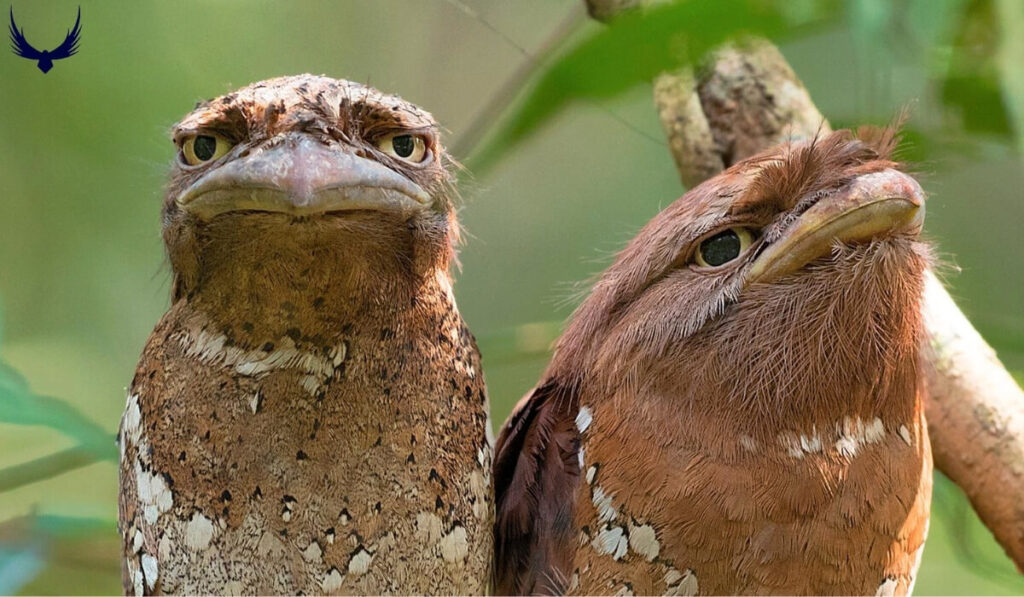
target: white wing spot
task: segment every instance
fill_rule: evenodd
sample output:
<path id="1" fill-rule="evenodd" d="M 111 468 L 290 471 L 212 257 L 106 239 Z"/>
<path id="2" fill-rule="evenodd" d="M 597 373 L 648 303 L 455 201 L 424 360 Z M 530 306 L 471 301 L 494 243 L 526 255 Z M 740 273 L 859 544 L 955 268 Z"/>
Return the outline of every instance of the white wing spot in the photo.
<path id="1" fill-rule="evenodd" d="M 604 555 L 611 555 L 614 560 L 618 560 L 627 553 L 628 543 L 626 536 L 625 531 L 622 527 L 606 525 L 597 535 L 593 540 L 592 545 L 595 550 Z"/>
<path id="2" fill-rule="evenodd" d="M 124 449 L 127 440 L 134 444 L 138 443 L 141 433 L 141 414 L 138 394 L 129 395 L 123 421 L 122 450 Z"/>
<path id="3" fill-rule="evenodd" d="M 699 588 L 696 575 L 692 570 L 688 569 L 681 575 L 676 569 L 672 569 L 665 575 L 665 580 L 667 587 L 664 595 L 675 597 L 690 597 L 695 596 L 699 593 Z"/>
<path id="4" fill-rule="evenodd" d="M 658 555 L 660 551 L 660 544 L 657 538 L 655 530 L 652 526 L 645 524 L 646 525 L 631 526 L 629 530 L 629 545 L 631 549 L 643 557 L 648 561 L 653 561 Z"/>
<path id="5" fill-rule="evenodd" d="M 158 520 L 159 516 L 172 508 L 173 504 L 173 495 L 162 475 L 151 473 L 143 470 L 140 462 L 136 458 L 135 465 L 137 496 L 142 506 L 144 517 L 147 523 L 153 524 Z"/>
<path id="6" fill-rule="evenodd" d="M 188 547 L 194 550 L 205 550 L 209 545 L 213 536 L 214 528 L 211 520 L 207 518 L 199 512 L 195 512 L 185 528 L 185 542 Z"/>
<path id="7" fill-rule="evenodd" d="M 348 566 L 348 573 L 357 576 L 365 574 L 368 570 L 374 556 L 364 549 L 361 548 L 351 559 Z"/>
<path id="8" fill-rule="evenodd" d="M 789 456 L 796 458 L 802 458 L 804 454 L 801 444 L 797 437 L 793 434 L 789 432 L 778 435 L 778 440 L 780 444 L 786 451 Z"/>
<path id="9" fill-rule="evenodd" d="M 347 357 L 347 345 L 343 342 L 334 346 L 324 354 L 297 348 L 291 337 L 285 336 L 279 340 L 274 350 L 268 352 L 262 349 L 248 350 L 227 344 L 227 337 L 222 334 L 213 334 L 203 329 L 193 334 L 181 333 L 176 337 L 187 355 L 205 363 L 222 365 L 235 370 L 238 374 L 251 377 L 260 377 L 272 371 L 283 369 L 297 369 L 307 374 L 302 381 L 302 385 L 314 397 Z"/>
<path id="10" fill-rule="evenodd" d="M 880 441 L 884 438 L 885 432 L 883 423 L 881 419 L 876 417 L 864 429 L 864 440 L 866 443 L 873 444 Z"/>
<path id="11" fill-rule="evenodd" d="M 312 541 L 302 553 L 303 557 L 307 562 L 314 563 L 322 560 L 322 550 L 318 542 Z"/>
<path id="12" fill-rule="evenodd" d="M 817 453 L 822 451 L 822 441 L 815 430 L 810 437 L 802 434 L 800 436 L 800 445 L 804 452 L 811 453 Z"/>
<path id="13" fill-rule="evenodd" d="M 431 512 L 419 512 L 416 517 L 416 529 L 415 534 L 416 538 L 425 544 L 432 545 L 440 539 L 443 532 L 442 521 L 437 515 Z"/>
<path id="14" fill-rule="evenodd" d="M 155 587 L 158 577 L 158 564 L 156 558 L 149 554 L 142 554 L 141 559 L 141 567 L 147 587 L 151 590 Z"/>
<path id="15" fill-rule="evenodd" d="M 909 429 L 906 425 L 901 425 L 899 428 L 899 435 L 908 446 L 913 446 L 912 439 Z"/>
<path id="16" fill-rule="evenodd" d="M 842 455 L 848 458 L 851 458 L 856 455 L 858 447 L 857 443 L 852 438 L 842 437 L 835 443 L 836 450 Z"/>
<path id="17" fill-rule="evenodd" d="M 876 597 L 893 597 L 898 584 L 895 578 L 886 578 L 878 587 L 875 594 Z"/>
<path id="18" fill-rule="evenodd" d="M 580 433 L 584 433 L 592 423 L 593 419 L 593 415 L 591 409 L 586 406 L 581 406 L 575 420 L 575 423 Z"/>
<path id="19" fill-rule="evenodd" d="M 449 562 L 457 562 L 465 560 L 468 554 L 468 548 L 467 533 L 465 528 L 461 526 L 456 526 L 453 530 L 442 538 L 440 542 L 441 554 L 444 559 Z"/>
<path id="20" fill-rule="evenodd" d="M 597 511 L 599 521 L 603 522 L 607 522 L 615 519 L 618 515 L 617 509 L 612 504 L 612 495 L 606 495 L 602 487 L 598 486 L 593 489 L 592 501 Z"/>
<path id="21" fill-rule="evenodd" d="M 321 589 L 326 594 L 333 593 L 342 587 L 343 578 L 339 571 L 335 568 L 331 568 L 327 575 L 324 578 L 321 583 Z"/>

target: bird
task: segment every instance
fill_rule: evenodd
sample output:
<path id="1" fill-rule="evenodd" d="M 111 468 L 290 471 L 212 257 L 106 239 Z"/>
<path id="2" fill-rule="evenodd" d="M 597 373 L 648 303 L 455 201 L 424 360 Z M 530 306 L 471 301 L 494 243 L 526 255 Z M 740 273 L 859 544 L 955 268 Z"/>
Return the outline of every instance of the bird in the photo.
<path id="1" fill-rule="evenodd" d="M 918 374 L 923 276 L 933 257 L 921 236 L 926 198 L 920 185 L 892 155 L 899 139 L 898 126 L 846 130 L 783 144 L 740 162 L 687 192 L 648 222 L 599 277 L 572 317 L 537 385 L 520 401 L 498 435 L 494 462 L 496 590 L 499 594 L 717 595 L 722 594 L 910 594 L 928 531 L 933 464 L 922 407 L 925 391 Z"/>
<path id="2" fill-rule="evenodd" d="M 17 56 L 37 61 L 37 67 L 45 74 L 52 69 L 54 60 L 67 58 L 77 53 L 81 29 L 80 21 L 81 11 L 79 6 L 75 25 L 66 35 L 65 39 L 58 47 L 51 51 L 44 50 L 40 51 L 35 49 L 25 38 L 23 29 L 19 30 L 14 19 L 13 5 L 10 9 L 10 17 L 9 32 L 12 50 Z"/>
<path id="3" fill-rule="evenodd" d="M 308 74 L 262 80 L 200 104 L 171 129 L 177 151 L 162 207 L 162 231 L 171 272 L 171 304 L 147 340 L 128 391 L 119 431 L 119 528 L 122 538 L 124 591 L 130 594 L 276 594 L 483 593 L 490 588 L 493 544 L 492 438 L 486 389 L 477 344 L 455 306 L 450 271 L 459 238 L 453 162 L 442 146 L 438 124 L 428 112 L 394 95 L 355 82 Z"/>

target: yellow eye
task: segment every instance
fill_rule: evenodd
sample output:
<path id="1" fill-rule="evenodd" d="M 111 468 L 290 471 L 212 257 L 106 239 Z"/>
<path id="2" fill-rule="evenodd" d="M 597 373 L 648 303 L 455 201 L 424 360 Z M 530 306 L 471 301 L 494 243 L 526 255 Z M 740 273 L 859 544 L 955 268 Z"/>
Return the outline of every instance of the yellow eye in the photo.
<path id="1" fill-rule="evenodd" d="M 380 151 L 394 157 L 410 163 L 419 163 L 424 161 L 427 155 L 426 143 L 424 137 L 418 135 L 406 134 L 396 134 L 387 136 L 377 142 L 377 146 Z"/>
<path id="2" fill-rule="evenodd" d="M 234 144 L 219 135 L 207 133 L 187 137 L 182 145 L 182 155 L 186 163 L 193 166 L 219 159 L 229 151 Z"/>
<path id="3" fill-rule="evenodd" d="M 695 260 L 698 265 L 706 267 L 716 267 L 732 261 L 740 256 L 753 242 L 754 236 L 750 229 L 742 227 L 732 227 L 702 241 L 695 255 Z"/>

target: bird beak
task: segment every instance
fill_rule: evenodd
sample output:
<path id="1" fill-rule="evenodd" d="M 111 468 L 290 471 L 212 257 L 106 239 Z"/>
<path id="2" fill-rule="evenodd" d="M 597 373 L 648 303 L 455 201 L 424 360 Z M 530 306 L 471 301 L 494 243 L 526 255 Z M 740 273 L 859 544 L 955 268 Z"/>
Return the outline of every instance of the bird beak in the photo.
<path id="1" fill-rule="evenodd" d="M 747 283 L 768 282 L 796 271 L 812 261 L 830 254 L 836 243 L 859 243 L 899 234 L 915 236 L 921 231 L 925 214 L 924 193 L 919 184 L 911 177 L 894 169 L 859 176 L 836 193 L 822 199 L 807 210 L 784 232 L 782 237 L 766 246 L 754 261 L 747 274 Z"/>
<path id="2" fill-rule="evenodd" d="M 244 157 L 239 157 L 211 170 L 182 192 L 175 200 L 179 207 L 203 219 L 209 219 L 221 213 L 246 210 L 283 213 L 297 216 L 354 210 L 386 210 L 409 211 L 423 209 L 432 203 L 431 197 L 419 186 L 404 176 L 380 163 L 337 148 L 332 148 L 302 133 L 291 133 L 273 147 Z"/>

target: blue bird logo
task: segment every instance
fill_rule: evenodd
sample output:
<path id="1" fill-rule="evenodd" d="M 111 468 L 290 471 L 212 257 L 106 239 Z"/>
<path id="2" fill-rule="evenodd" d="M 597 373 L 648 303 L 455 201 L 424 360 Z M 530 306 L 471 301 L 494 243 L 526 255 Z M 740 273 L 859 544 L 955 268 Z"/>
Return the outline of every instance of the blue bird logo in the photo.
<path id="1" fill-rule="evenodd" d="M 54 60 L 67 58 L 77 53 L 81 28 L 80 24 L 81 10 L 79 5 L 75 26 L 67 33 L 65 40 L 58 47 L 51 51 L 40 51 L 34 48 L 25 38 L 23 29 L 19 30 L 15 22 L 12 5 L 10 12 L 10 22 L 9 29 L 12 51 L 19 56 L 31 60 L 36 60 L 38 68 L 45 74 L 52 69 Z"/>

